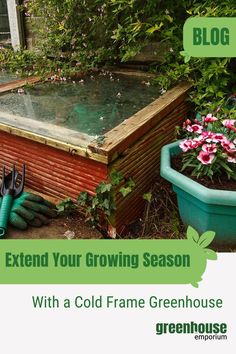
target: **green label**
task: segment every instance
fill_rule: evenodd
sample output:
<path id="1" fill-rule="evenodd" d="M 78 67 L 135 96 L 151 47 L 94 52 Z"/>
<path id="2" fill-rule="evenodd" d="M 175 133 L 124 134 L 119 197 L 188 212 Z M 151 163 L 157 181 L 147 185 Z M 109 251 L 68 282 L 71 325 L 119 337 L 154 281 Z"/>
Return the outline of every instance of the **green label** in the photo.
<path id="1" fill-rule="evenodd" d="M 184 49 L 181 53 L 185 58 L 185 63 L 192 57 L 236 57 L 236 18 L 230 17 L 192 17 L 187 19 L 184 25 L 183 32 L 183 43 Z"/>
<path id="2" fill-rule="evenodd" d="M 0 283 L 5 284 L 190 284 L 198 286 L 206 267 L 207 259 L 214 260 L 218 257 L 215 252 L 207 248 L 214 238 L 214 233 L 209 231 L 200 236 L 189 226 L 186 240 L 120 240 L 116 241 L 106 240 L 32 240 L 1 240 L 0 245 Z"/>

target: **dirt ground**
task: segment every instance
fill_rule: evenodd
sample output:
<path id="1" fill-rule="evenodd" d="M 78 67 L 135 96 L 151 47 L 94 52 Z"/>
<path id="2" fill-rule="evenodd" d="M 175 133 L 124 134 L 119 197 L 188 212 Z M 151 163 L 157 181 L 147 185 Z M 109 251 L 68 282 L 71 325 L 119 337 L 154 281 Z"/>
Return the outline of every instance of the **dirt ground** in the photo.
<path id="1" fill-rule="evenodd" d="M 81 216 L 73 217 L 69 217 L 61 216 L 54 219 L 52 219 L 49 225 L 37 228 L 38 227 L 29 227 L 27 230 L 23 231 L 10 227 L 7 232 L 7 239 L 99 239 L 103 238 L 102 234 L 97 230 L 90 227 L 85 224 Z"/>
<path id="2" fill-rule="evenodd" d="M 179 217 L 176 197 L 169 183 L 158 177 L 153 187 L 151 203 L 147 203 L 143 215 L 137 222 L 130 226 L 130 231 L 127 235 L 117 236 L 117 238 L 126 239 L 185 239 L 186 229 L 182 224 Z M 9 227 L 7 231 L 6 239 L 93 239 L 103 239 L 104 237 L 97 229 L 89 227 L 85 222 L 82 216 L 77 212 L 67 216 L 65 215 L 52 219 L 49 225 L 38 228 L 34 227 L 30 227 L 26 230 L 22 231 Z M 214 243 L 210 246 L 215 250 L 221 252 L 236 252 L 236 245 L 218 245 Z M 40 194 L 45 198 L 56 204 L 60 201 Z M 34 191 L 27 189 L 25 190 L 36 193 Z"/>
<path id="3" fill-rule="evenodd" d="M 97 230 L 90 227 L 85 223 L 82 217 L 78 214 L 74 215 L 64 216 L 59 216 L 56 218 L 51 220 L 49 225 L 46 225 L 38 228 L 36 227 L 30 227 L 26 230 L 22 231 L 9 226 L 7 232 L 6 238 L 9 239 L 99 239 L 103 238 L 102 234 Z M 25 188 L 25 191 L 41 195 L 41 196 L 55 204 L 59 203 L 59 200 L 34 191 L 28 188 Z"/>

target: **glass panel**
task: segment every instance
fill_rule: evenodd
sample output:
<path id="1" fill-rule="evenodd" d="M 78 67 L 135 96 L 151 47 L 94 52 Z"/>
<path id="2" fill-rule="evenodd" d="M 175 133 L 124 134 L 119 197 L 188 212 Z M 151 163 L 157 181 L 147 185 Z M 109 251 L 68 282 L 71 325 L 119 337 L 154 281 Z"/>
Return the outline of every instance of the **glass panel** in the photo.
<path id="1" fill-rule="evenodd" d="M 72 131 L 84 133 L 90 136 L 102 135 L 153 101 L 160 95 L 159 90 L 156 86 L 151 86 L 144 78 L 123 75 L 101 74 L 101 75 L 86 78 L 77 82 L 66 82 L 66 81 L 50 83 L 38 84 L 32 87 L 24 88 L 23 93 L 21 89 L 14 93 L 8 93 L 0 97 L 0 121 L 4 116 L 3 111 L 14 116 L 21 116 L 35 121 L 47 123 L 55 127 L 51 133 L 52 137 L 59 127 L 62 127 Z M 27 125 L 27 120 L 25 119 L 24 125 Z"/>

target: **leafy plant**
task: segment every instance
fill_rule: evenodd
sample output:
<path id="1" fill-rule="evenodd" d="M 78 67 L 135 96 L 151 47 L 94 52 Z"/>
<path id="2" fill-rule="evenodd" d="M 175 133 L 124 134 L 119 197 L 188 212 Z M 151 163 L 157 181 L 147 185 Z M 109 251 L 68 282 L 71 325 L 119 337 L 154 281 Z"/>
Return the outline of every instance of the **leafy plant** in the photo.
<path id="1" fill-rule="evenodd" d="M 77 208 L 76 204 L 73 202 L 71 198 L 66 198 L 57 204 L 56 206 L 58 213 L 59 214 L 63 214 L 67 213 L 69 214 L 76 210 Z"/>
<path id="2" fill-rule="evenodd" d="M 119 192 L 123 195 L 121 196 L 125 197 L 129 194 L 131 193 L 135 186 L 135 183 L 131 177 L 129 177 L 125 182 L 125 183 L 119 190 Z"/>
<path id="3" fill-rule="evenodd" d="M 124 178 L 122 173 L 117 171 L 112 171 L 110 178 L 110 182 L 106 182 L 104 181 L 100 183 L 97 187 L 95 191 L 95 195 L 92 195 L 85 191 L 81 192 L 77 199 L 79 206 L 83 207 L 85 210 L 86 221 L 90 223 L 93 226 L 97 226 L 101 228 L 108 219 L 116 209 L 116 207 L 114 199 L 115 187 L 119 185 Z"/>
<path id="4" fill-rule="evenodd" d="M 149 202 L 147 203 L 151 203 L 152 197 L 153 199 L 153 194 L 150 192 L 145 193 L 143 195 L 143 199 L 147 201 Z"/>
<path id="5" fill-rule="evenodd" d="M 192 122 L 190 120 L 186 120 L 183 127 L 186 137 L 187 138 L 180 143 L 180 147 L 183 151 L 182 158 L 183 165 L 182 170 L 189 169 L 192 176 L 200 177 L 205 176 L 212 178 L 223 174 L 227 175 L 228 179 L 232 179 L 236 180 L 236 126 L 235 128 L 236 119 L 230 119 L 230 115 L 227 119 L 218 118 L 209 113 L 207 115 L 197 119 Z M 227 118 L 224 115 L 223 118 Z"/>
<path id="6" fill-rule="evenodd" d="M 27 51 L 23 50 L 15 53 L 8 49 L 0 49 L 0 67 L 18 74 L 26 76 L 35 74 L 44 76 L 51 73 L 55 73 L 59 76 L 75 76 L 78 72 L 96 68 L 101 65 L 108 64 L 114 64 L 130 60 L 145 47 L 148 43 L 159 42 L 166 45 L 162 66 L 158 62 L 150 65 L 149 69 L 155 73 L 156 77 L 152 82 L 160 85 L 163 91 L 181 80 L 190 80 L 194 88 L 189 99 L 199 111 L 207 110 L 211 111 L 223 103 L 225 98 L 235 82 L 235 71 L 233 67 L 233 59 L 227 58 L 193 58 L 189 61 L 188 53 L 184 53 L 183 48 L 182 31 L 185 20 L 192 16 L 225 17 L 236 17 L 235 0 L 224 0 L 217 4 L 212 0 L 183 0 L 176 2 L 170 0 L 162 1 L 150 0 L 146 1 L 122 0 L 67 0 L 63 1 L 53 0 L 27 0 L 22 7 L 31 23 L 37 39 L 37 51 Z"/>

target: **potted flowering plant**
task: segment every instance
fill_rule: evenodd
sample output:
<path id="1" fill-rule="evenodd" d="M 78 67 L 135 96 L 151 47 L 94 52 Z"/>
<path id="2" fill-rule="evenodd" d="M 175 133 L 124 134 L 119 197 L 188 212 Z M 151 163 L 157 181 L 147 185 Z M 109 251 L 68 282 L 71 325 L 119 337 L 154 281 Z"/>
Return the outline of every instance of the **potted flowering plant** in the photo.
<path id="1" fill-rule="evenodd" d="M 181 218 L 186 225 L 191 225 L 200 233 L 211 230 L 216 232 L 216 241 L 223 241 L 229 243 L 236 243 L 236 124 L 236 120 L 232 119 L 222 119 L 209 113 L 205 116 L 198 115 L 194 121 L 187 119 L 183 125 L 184 139 L 167 145 L 162 149 L 161 160 L 161 176 L 171 182 L 174 190 L 177 194 L 178 205 Z"/>

